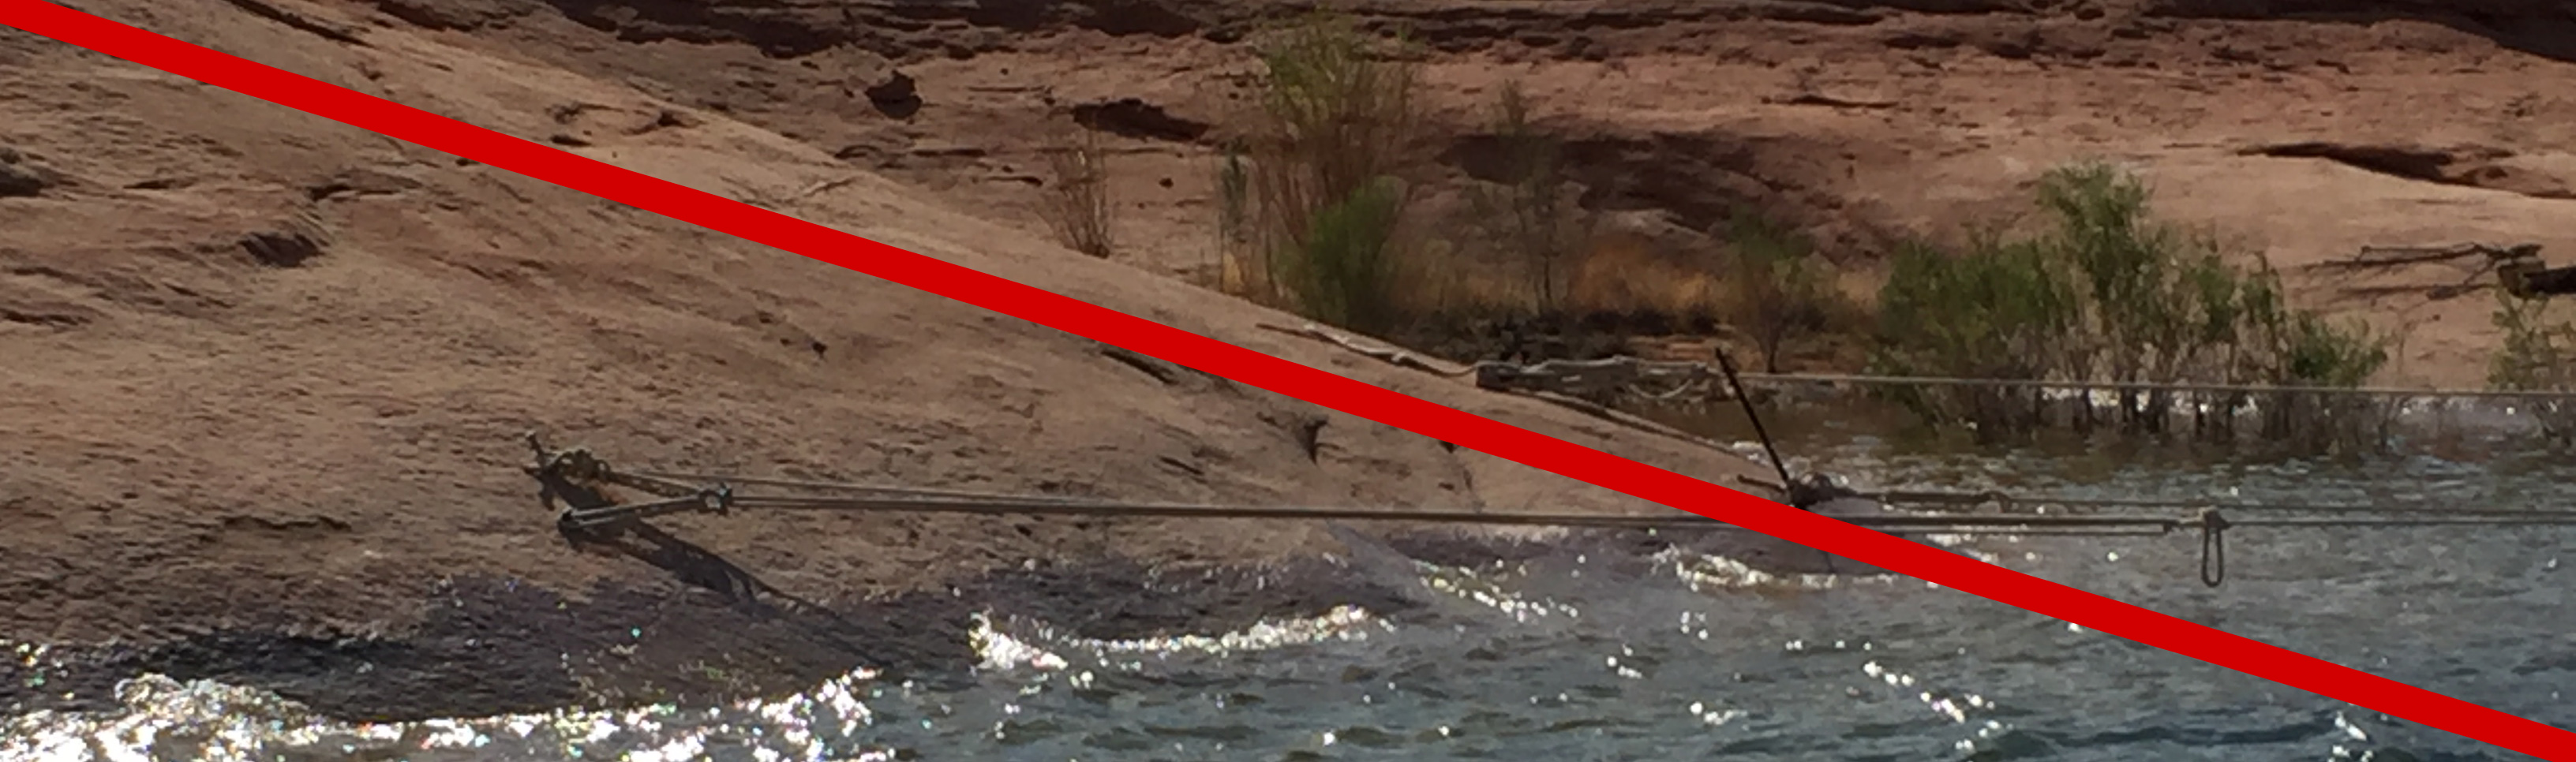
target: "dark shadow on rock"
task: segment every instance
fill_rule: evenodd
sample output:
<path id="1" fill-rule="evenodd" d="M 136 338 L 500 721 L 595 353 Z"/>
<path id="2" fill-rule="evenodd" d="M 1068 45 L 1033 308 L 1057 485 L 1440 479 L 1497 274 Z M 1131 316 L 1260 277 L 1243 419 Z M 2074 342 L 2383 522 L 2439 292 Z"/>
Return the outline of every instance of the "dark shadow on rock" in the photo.
<path id="1" fill-rule="evenodd" d="M 63 183 L 60 174 L 30 160 L 22 153 L 13 148 L 0 145 L 0 197 L 30 197 L 39 195 L 45 190 Z"/>
<path id="2" fill-rule="evenodd" d="M 674 40 L 697 43 L 736 42 L 752 45 L 773 57 L 797 57 L 852 43 L 889 56 L 908 46 L 935 47 L 941 34 L 960 26 L 1027 32 L 1066 27 L 1093 30 L 1113 35 L 1143 34 L 1170 37 L 1196 33 L 1207 25 L 1182 10 L 1189 5 L 1165 0 L 964 0 L 956 2 L 912 2 L 821 4 L 754 2 L 693 2 L 678 0 L 535 0 L 586 26 L 613 33 L 629 43 Z M 429 6 L 428 0 L 374 0 L 378 5 Z M 960 52 L 977 52 L 990 45 L 961 44 Z M 473 0 L 485 3 L 507 0 Z"/>
<path id="3" fill-rule="evenodd" d="M 1072 115 L 1076 122 L 1086 127 L 1132 138 L 1184 143 L 1196 143 L 1214 127 L 1207 123 L 1174 116 L 1160 106 L 1132 97 L 1074 105 Z"/>
<path id="4" fill-rule="evenodd" d="M 2554 0 L 2383 0 L 2360 2 L 2348 0 L 2163 0 L 2146 7 L 2151 17 L 2240 21 L 2298 21 L 2347 24 L 2366 27 L 2392 21 L 2412 21 L 2436 25 L 2492 41 L 2500 47 L 2557 61 L 2576 62 L 2576 24 Z"/>
<path id="5" fill-rule="evenodd" d="M 677 580 L 714 593 L 729 603 L 754 608 L 764 605 L 760 598 L 764 593 L 779 597 L 792 606 L 811 605 L 769 586 L 743 568 L 700 546 L 683 540 L 647 523 L 633 522 L 606 532 L 579 532 L 567 530 L 564 536 L 579 547 L 610 550 L 670 572 Z"/>

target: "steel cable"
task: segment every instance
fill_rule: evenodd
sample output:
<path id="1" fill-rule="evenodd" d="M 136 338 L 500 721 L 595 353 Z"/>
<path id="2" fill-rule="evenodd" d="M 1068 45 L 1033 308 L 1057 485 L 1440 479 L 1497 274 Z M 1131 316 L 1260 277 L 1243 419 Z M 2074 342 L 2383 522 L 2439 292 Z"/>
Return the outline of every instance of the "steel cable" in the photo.
<path id="1" fill-rule="evenodd" d="M 734 507 L 797 510 L 868 510 L 964 513 L 1040 513 L 1056 515 L 1416 521 L 1420 522 L 1690 529 L 1721 522 L 1692 514 L 1677 517 L 1451 511 L 1415 511 L 1356 508 L 1260 507 L 1110 501 L 1072 496 L 1010 494 L 948 489 L 899 487 L 794 479 L 730 476 L 702 473 L 636 470 L 636 475 L 659 479 L 740 485 L 770 486 L 864 494 L 870 497 L 745 496 L 731 499 Z M 2374 518 L 2231 518 L 2232 526 L 2383 527 L 2465 525 L 2576 525 L 2576 511 L 2446 508 L 2418 505 L 2311 504 L 2007 495 L 2000 492 L 1887 491 L 1861 494 L 1889 505 L 1915 504 L 2037 506 L 2141 509 L 2164 508 L 2214 509 L 2229 512 L 2381 514 Z M 1937 515 L 1836 517 L 1847 522 L 1875 527 L 2171 527 L 2195 523 L 2195 519 L 2176 517 L 1954 513 Z M 2439 513 L 2431 517 L 2386 514 Z"/>
<path id="2" fill-rule="evenodd" d="M 2404 504 L 2350 504 L 2278 503 L 2176 499 L 2110 498 L 2080 498 L 2056 496 L 2013 496 L 1998 492 L 1882 491 L 1862 495 L 1890 505 L 1975 505 L 1994 503 L 2010 508 L 2016 506 L 2053 506 L 2075 508 L 2214 508 L 2228 511 L 2345 514 L 2435 513 L 2451 516 L 2525 517 L 2535 516 L 2576 518 L 2576 511 L 2539 509 L 2496 509 L 2440 507 L 2425 501 L 2409 501 Z"/>
<path id="3" fill-rule="evenodd" d="M 887 487 L 822 481 L 639 470 L 626 474 L 674 486 L 692 481 L 706 485 L 692 492 L 641 504 L 608 504 L 566 509 L 557 520 L 568 530 L 591 530 L 670 513 L 696 511 L 723 514 L 739 509 L 997 515 L 1061 515 L 1112 518 L 1275 519 L 1406 522 L 1661 531 L 1748 531 L 1743 527 L 1684 511 L 1660 515 L 1620 515 L 1226 505 L 1137 502 L 1045 495 L 1020 495 L 947 489 Z M 2154 536 L 2198 528 L 2201 582 L 2215 589 L 2226 577 L 2225 533 L 2240 528 L 2331 528 L 2364 529 L 2455 526 L 2476 527 L 2576 526 L 2576 512 L 2460 509 L 2444 515 L 2424 515 L 2430 508 L 2397 509 L 2360 505 L 2309 505 L 2129 499 L 2039 499 L 1991 492 L 1897 492 L 1858 496 L 1950 504 L 2075 505 L 2137 509 L 2157 507 L 2194 508 L 2195 515 L 2110 515 L 2003 513 L 1909 513 L 1827 517 L 1890 534 L 1965 536 Z M 835 492 L 839 495 L 736 495 L 736 484 Z M 2226 518 L 2225 511 L 2341 513 L 2335 516 L 2261 516 L 2240 520 Z"/>

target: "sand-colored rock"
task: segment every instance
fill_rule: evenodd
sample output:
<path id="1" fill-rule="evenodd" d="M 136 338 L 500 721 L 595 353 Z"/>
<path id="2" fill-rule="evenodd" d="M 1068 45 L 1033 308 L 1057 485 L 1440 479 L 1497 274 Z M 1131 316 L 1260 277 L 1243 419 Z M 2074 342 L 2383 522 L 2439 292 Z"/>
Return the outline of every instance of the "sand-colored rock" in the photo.
<path id="1" fill-rule="evenodd" d="M 899 484 L 1228 503 L 1617 511 L 1670 510 L 1150 359 L 903 287 L 150 70 L 10 33 L 6 142 L 69 179 L 32 197 L 0 199 L 2 398 L 9 399 L 0 489 L 9 531 L 0 534 L 0 630 L 15 638 L 73 642 L 233 628 L 401 629 L 443 576 L 491 576 L 579 594 L 603 580 L 657 578 L 662 572 L 623 557 L 580 555 L 564 547 L 519 466 L 528 429 L 632 465 Z M 1712 479 L 1752 471 L 1742 460 L 1255 328 L 1294 319 L 1132 267 L 1075 256 L 1014 226 L 976 218 L 794 139 L 725 116 L 340 5 L 270 4 L 355 33 L 361 47 L 223 5 L 89 4 L 86 9 L 531 139 L 578 133 L 571 151 L 841 227 L 889 243 Z M 1148 563 L 1248 563 L 1337 547 L 1317 526 L 1146 521 L 757 515 L 672 518 L 670 527 L 785 590 L 820 599 L 930 589 L 1031 560 L 1124 556 Z"/>

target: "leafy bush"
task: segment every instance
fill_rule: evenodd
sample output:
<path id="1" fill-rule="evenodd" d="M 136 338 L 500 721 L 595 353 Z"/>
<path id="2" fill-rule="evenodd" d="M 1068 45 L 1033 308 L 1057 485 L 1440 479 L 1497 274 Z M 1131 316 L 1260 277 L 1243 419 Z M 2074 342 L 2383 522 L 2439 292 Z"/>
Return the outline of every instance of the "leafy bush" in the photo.
<path id="1" fill-rule="evenodd" d="M 1403 200 L 1403 188 L 1391 178 L 1382 177 L 1362 187 L 1341 202 L 1314 212 L 1300 257 L 1285 259 L 1281 279 L 1295 292 L 1309 317 L 1364 331 L 1381 331 L 1390 326 L 1394 315 L 1393 289 L 1398 264 L 1390 249 Z"/>
<path id="2" fill-rule="evenodd" d="M 2498 308 L 2492 318 L 2503 334 L 2502 342 L 2490 361 L 2489 386 L 2501 390 L 2548 392 L 2576 392 L 2576 322 L 2551 314 L 2552 302 L 2545 296 L 2523 297 L 2498 288 Z M 2538 416 L 2546 434 L 2562 442 L 2576 437 L 2576 411 L 2560 400 L 2526 402 Z"/>
<path id="3" fill-rule="evenodd" d="M 2039 243 L 1978 235 L 1969 250 L 1958 257 L 1919 243 L 1903 246 L 1893 260 L 1889 282 L 1880 292 L 1879 342 L 1872 359 L 1872 371 L 1887 375 L 2007 379 L 2045 379 L 2088 360 L 2079 335 L 2083 320 L 2079 293 L 2067 267 Z M 1946 424 L 1965 419 L 1988 424 L 2019 417 L 2007 412 L 2013 400 L 2030 396 L 2025 390 L 1977 387 L 1943 390 L 1899 386 L 1889 391 L 1933 424 Z"/>
<path id="4" fill-rule="evenodd" d="M 1392 278 L 1392 238 L 1409 200 L 1395 178 L 1412 163 L 1413 132 L 1419 119 L 1414 98 L 1418 75 L 1413 64 L 1390 56 L 1375 39 L 1338 15 L 1317 14 L 1268 36 L 1255 46 L 1265 69 L 1260 109 L 1248 135 L 1242 173 L 1244 223 L 1251 229 L 1253 261 L 1237 267 L 1245 294 L 1259 300 L 1291 306 L 1313 316 L 1370 332 L 1384 327 L 1365 322 L 1384 319 L 1387 283 L 1355 280 Z"/>
<path id="5" fill-rule="evenodd" d="M 2340 325 L 2285 304 L 2277 274 L 2266 267 L 2249 271 L 2228 264 L 2218 243 L 2153 218 L 2146 187 L 2133 176 L 2101 163 L 2081 163 L 2051 171 L 2039 183 L 2037 204 L 2050 224 L 2037 234 L 2016 238 L 1981 232 L 1965 252 L 1954 255 L 1917 244 L 1899 255 L 1880 295 L 1881 321 L 1872 367 L 1879 373 L 1986 379 L 2165 384 L 2182 383 L 2357 387 L 2387 362 L 2386 340 L 2360 325 Z M 1905 401 L 1936 422 L 1968 420 L 1984 432 L 2021 430 L 2041 422 L 2044 403 L 2033 391 L 1993 388 L 1899 391 Z M 2169 391 L 2124 390 L 2117 413 L 2131 426 L 2158 430 L 2181 402 Z M 2221 402 L 2229 412 L 2248 401 L 2241 395 Z M 2078 405 L 2082 425 L 2091 423 L 2092 406 Z"/>
<path id="6" fill-rule="evenodd" d="M 2576 359 L 2576 323 L 2551 319 L 2547 297 L 2522 298 L 2498 289 L 2498 308 L 2493 314 L 2494 324 L 2503 332 L 2502 343 L 2490 361 L 2489 382 L 2491 387 L 2503 390 L 2553 391 L 2576 388 L 2576 367 L 2569 362 Z"/>

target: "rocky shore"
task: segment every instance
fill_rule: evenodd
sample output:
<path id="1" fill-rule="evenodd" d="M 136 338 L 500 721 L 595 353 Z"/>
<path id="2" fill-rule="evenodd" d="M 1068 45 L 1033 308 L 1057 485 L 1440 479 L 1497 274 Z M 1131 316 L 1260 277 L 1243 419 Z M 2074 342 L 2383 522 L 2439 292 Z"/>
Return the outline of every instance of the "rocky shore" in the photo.
<path id="1" fill-rule="evenodd" d="M 423 592 L 427 610 L 419 623 L 398 632 L 358 636 L 227 629 L 153 641 L 31 646 L 0 666 L 0 705 L 10 712 L 102 710 L 115 706 L 117 682 L 146 673 L 268 690 L 333 717 L 361 721 L 398 721 L 657 703 L 696 705 L 792 693 L 861 667 L 927 684 L 969 680 L 981 658 L 970 639 L 978 614 L 1038 621 L 1078 638 L 1113 640 L 1237 632 L 1263 621 L 1313 617 L 1347 606 L 1402 624 L 1425 606 L 1427 594 L 1409 565 L 1415 559 L 1457 566 L 1581 557 L 1595 572 L 1630 578 L 1671 574 L 1658 556 L 1674 548 L 1750 561 L 1771 572 L 1866 573 L 1876 571 L 1848 562 L 1829 567 L 1814 551 L 1735 531 L 1665 534 L 1580 530 L 1524 539 L 1443 530 L 1364 539 L 1336 552 L 1261 564 L 1156 569 L 1127 559 L 1006 569 L 952 585 L 869 599 L 818 601 L 763 586 L 752 572 L 736 568 L 733 589 L 672 582 L 604 583 L 574 598 L 514 579 L 469 574 L 439 579 Z"/>
<path id="2" fill-rule="evenodd" d="M 1636 514 L 1672 509 L 3 27 L 0 31 L 0 626 L 17 659 L 0 666 L 0 707 L 94 707 L 118 679 L 146 671 L 263 686 L 349 718 L 419 717 L 792 689 L 861 664 L 941 676 L 971 662 L 964 622 L 988 607 L 1103 637 L 1215 630 L 1352 603 L 1400 617 L 1409 593 L 1324 526 L 1028 517 L 680 516 L 654 522 L 668 540 L 639 553 L 589 552 L 563 542 L 519 469 L 524 431 L 670 470 L 1142 500 Z M 1524 80 L 1589 214 L 1684 254 L 1738 208 L 1754 208 L 1807 232 L 1855 279 L 1888 247 L 2019 205 L 2032 175 L 2070 156 L 2111 155 L 2148 166 L 2170 213 L 2259 239 L 2285 272 L 2376 244 L 2518 239 L 2576 248 L 2562 225 L 2576 96 L 2564 69 L 2555 6 L 2534 2 L 1588 2 L 1488 13 L 1483 3 L 1361 2 L 1361 17 L 1419 27 L 1444 142 L 1427 194 L 1452 196 L 1480 171 L 1475 123 L 1501 80 Z M 1721 484 L 1765 470 L 1737 456 L 1266 330 L 1297 319 L 1191 284 L 1208 270 L 1213 164 L 1245 59 L 1241 36 L 1272 2 L 952 3 L 899 10 L 834 3 L 238 0 L 83 0 L 65 5 Z M 1035 214 L 1048 118 L 1079 110 L 1117 136 L 1124 251 L 1101 260 L 1050 243 Z M 2494 338 L 2482 299 L 2439 300 L 2293 276 L 2297 299 L 2412 328 L 2396 382 L 2474 384 Z M 1605 313 L 1602 318 L 1424 329 L 1421 350 L 1460 356 L 1600 355 L 1630 336 L 1714 327 Z M 1637 538 L 1579 534 L 1547 541 L 1399 532 L 1380 538 L 1400 555 L 1453 564 L 1578 548 L 1633 560 L 1653 555 Z M 1802 549 L 1716 548 L 1794 566 Z"/>

